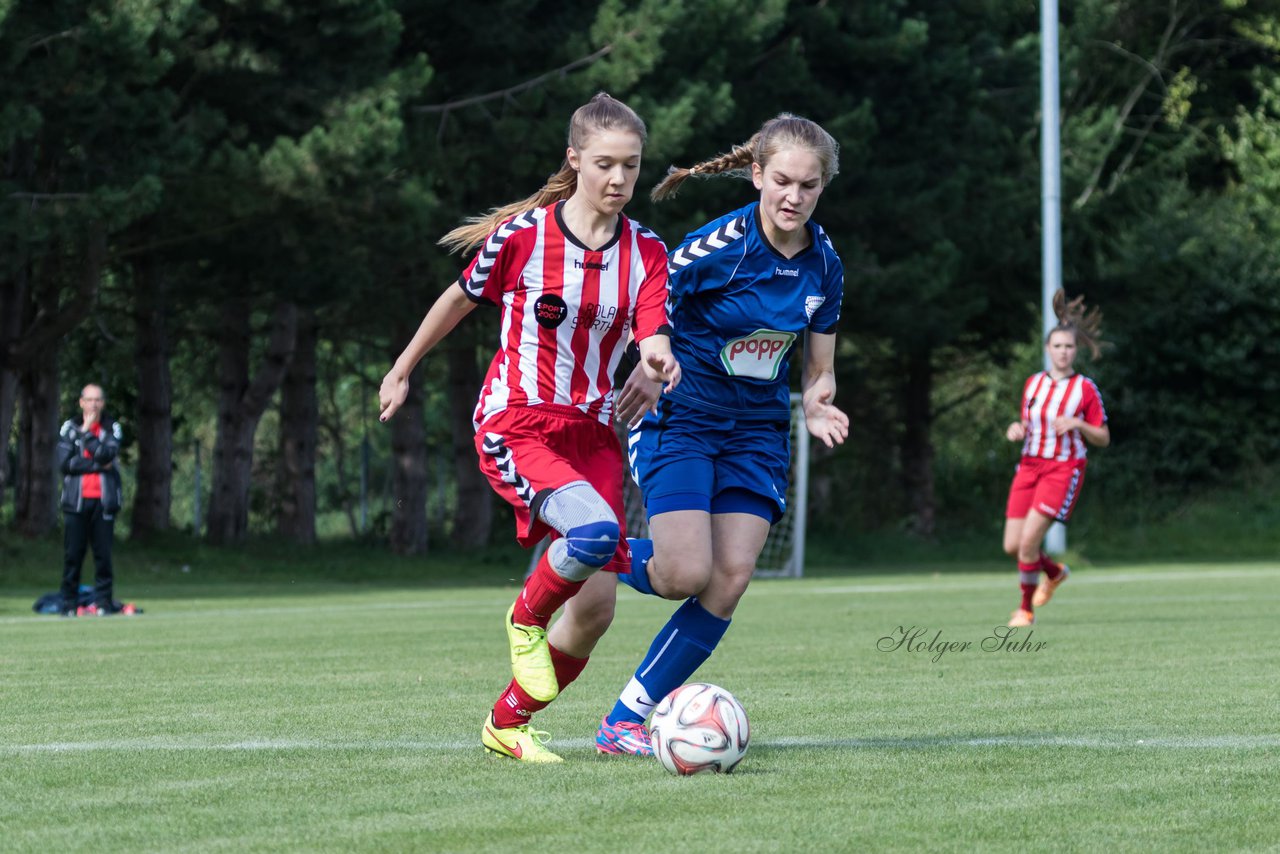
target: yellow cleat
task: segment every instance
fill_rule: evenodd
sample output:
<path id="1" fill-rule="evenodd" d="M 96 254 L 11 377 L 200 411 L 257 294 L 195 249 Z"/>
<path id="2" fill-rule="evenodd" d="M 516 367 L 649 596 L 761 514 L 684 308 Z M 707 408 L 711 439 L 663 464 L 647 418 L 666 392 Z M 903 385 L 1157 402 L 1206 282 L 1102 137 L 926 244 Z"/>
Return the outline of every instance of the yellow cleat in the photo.
<path id="1" fill-rule="evenodd" d="M 1041 607 L 1050 601 L 1058 587 L 1069 577 L 1070 568 L 1063 564 L 1057 580 L 1049 580 L 1046 575 L 1040 580 L 1034 593 L 1032 602 L 1034 607 Z"/>
<path id="2" fill-rule="evenodd" d="M 1033 612 L 1028 610 L 1018 609 L 1013 612 L 1008 623 L 1008 627 L 1024 627 L 1032 625 L 1035 621 L 1035 617 Z"/>
<path id="3" fill-rule="evenodd" d="M 518 625 L 513 622 L 514 604 L 507 613 L 505 622 L 510 648 L 512 672 L 515 680 L 535 701 L 548 702 L 555 699 L 559 690 L 547 640 L 547 629 L 542 627 Z"/>
<path id="4" fill-rule="evenodd" d="M 482 744 L 490 753 L 524 762 L 537 763 L 562 763 L 563 759 L 543 746 L 550 738 L 548 733 L 532 729 L 528 724 L 512 728 L 501 729 L 494 727 L 491 716 L 486 722 L 482 730 Z"/>

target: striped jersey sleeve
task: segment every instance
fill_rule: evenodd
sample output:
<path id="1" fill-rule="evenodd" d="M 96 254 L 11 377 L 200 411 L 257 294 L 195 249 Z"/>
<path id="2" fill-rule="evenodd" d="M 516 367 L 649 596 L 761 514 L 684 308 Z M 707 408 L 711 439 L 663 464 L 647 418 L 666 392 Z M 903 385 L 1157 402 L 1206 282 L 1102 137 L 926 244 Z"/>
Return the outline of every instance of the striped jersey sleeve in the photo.
<path id="1" fill-rule="evenodd" d="M 637 342 L 658 334 L 670 334 L 667 307 L 669 288 L 668 257 L 665 245 L 658 235 L 645 227 L 635 224 L 636 256 L 638 260 L 636 281 L 638 285 L 634 303 L 634 312 L 632 324 L 632 335 Z"/>
<path id="2" fill-rule="evenodd" d="M 515 243 L 508 247 L 510 239 L 522 230 L 536 226 L 539 219 L 546 215 L 544 208 L 521 213 L 505 222 L 488 237 L 470 264 L 459 279 L 459 284 L 468 298 L 477 303 L 501 304 L 505 274 L 512 269 L 517 269 L 523 259 L 516 258 Z"/>

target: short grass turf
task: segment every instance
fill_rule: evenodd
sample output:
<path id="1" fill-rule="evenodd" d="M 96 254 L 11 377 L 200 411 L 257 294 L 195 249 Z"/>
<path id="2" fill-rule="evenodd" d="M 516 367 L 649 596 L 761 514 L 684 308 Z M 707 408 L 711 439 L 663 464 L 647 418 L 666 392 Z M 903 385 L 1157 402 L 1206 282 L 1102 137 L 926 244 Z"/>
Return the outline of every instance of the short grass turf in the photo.
<path id="1" fill-rule="evenodd" d="M 749 755 L 734 775 L 674 778 L 652 760 L 596 756 L 591 742 L 596 727 L 673 605 L 621 590 L 616 620 L 581 679 L 536 720 L 566 763 L 536 768 L 489 756 L 478 745 L 481 721 L 509 677 L 501 619 L 515 586 L 424 587 L 324 583 L 149 586 L 138 617 L 62 619 L 31 614 L 36 589 L 4 590 L 0 600 L 0 847 L 7 851 L 481 851 L 656 852 L 699 848 L 721 851 L 1178 851 L 1275 850 L 1280 843 L 1280 564 L 1127 565 L 1078 570 L 1029 630 L 1002 640 L 997 630 L 1017 602 L 1014 573 L 876 574 L 753 582 L 720 649 L 697 676 L 735 692 L 754 728 Z"/>

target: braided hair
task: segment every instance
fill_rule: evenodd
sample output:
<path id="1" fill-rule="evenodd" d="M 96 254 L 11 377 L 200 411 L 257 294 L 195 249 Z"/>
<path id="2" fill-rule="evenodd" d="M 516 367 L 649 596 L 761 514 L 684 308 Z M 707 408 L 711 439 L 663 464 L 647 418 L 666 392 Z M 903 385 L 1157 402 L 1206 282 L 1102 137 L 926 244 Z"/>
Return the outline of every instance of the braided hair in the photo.
<path id="1" fill-rule="evenodd" d="M 703 177 L 724 174 L 751 179 L 750 167 L 753 163 L 765 168 L 774 155 L 784 150 L 800 149 L 812 152 L 821 162 L 823 187 L 829 184 L 838 172 L 838 144 L 833 137 L 814 121 L 789 113 L 782 113 L 764 124 L 757 133 L 745 142 L 734 146 L 727 152 L 688 167 L 671 167 L 663 180 L 652 189 L 651 198 L 655 201 L 673 197 L 687 179 L 694 176 Z"/>

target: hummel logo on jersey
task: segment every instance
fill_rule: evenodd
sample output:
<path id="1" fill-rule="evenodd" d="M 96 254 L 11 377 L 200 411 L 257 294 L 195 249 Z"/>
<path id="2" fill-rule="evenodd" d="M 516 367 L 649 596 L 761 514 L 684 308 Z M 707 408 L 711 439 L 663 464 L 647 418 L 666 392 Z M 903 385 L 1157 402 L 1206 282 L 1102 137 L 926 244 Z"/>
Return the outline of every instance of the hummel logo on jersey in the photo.
<path id="1" fill-rule="evenodd" d="M 800 272 L 798 268 L 784 268 L 775 266 L 775 275 L 777 276 L 798 277 Z"/>
<path id="2" fill-rule="evenodd" d="M 581 270 L 591 269 L 592 270 L 607 271 L 609 266 L 607 262 L 582 261 L 578 259 L 574 259 L 574 268 Z"/>
<path id="3" fill-rule="evenodd" d="M 825 296 L 819 295 L 806 296 L 805 303 L 805 311 L 808 319 L 812 320 L 814 314 L 825 301 Z"/>

